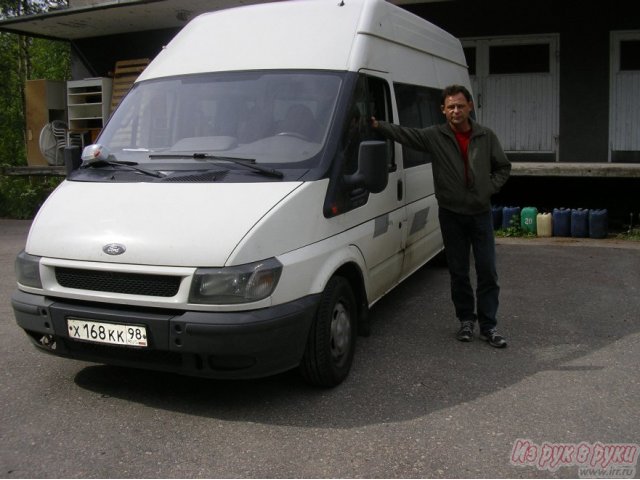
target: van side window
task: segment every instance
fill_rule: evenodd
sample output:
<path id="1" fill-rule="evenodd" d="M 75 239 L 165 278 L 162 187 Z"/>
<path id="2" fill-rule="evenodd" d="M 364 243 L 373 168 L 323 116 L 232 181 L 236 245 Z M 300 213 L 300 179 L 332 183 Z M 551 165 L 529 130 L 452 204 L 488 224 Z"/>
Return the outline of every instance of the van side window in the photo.
<path id="1" fill-rule="evenodd" d="M 420 128 L 425 128 L 435 124 L 441 123 L 445 120 L 440 108 L 441 100 L 441 91 L 437 89 L 412 85 L 395 83 L 394 86 L 398 108 L 400 124 L 407 127 Z M 407 147 L 403 147 L 403 160 L 404 168 L 410 168 L 419 165 L 427 164 L 432 162 L 431 154 L 415 150 Z"/>
<path id="2" fill-rule="evenodd" d="M 360 74 L 349 111 L 341 143 L 345 159 L 344 164 L 344 173 L 348 174 L 356 172 L 358 165 L 358 154 L 360 142 L 370 140 L 386 140 L 377 132 L 371 128 L 370 119 L 373 115 L 378 119 L 387 121 L 391 120 L 391 98 L 388 83 L 384 80 Z M 390 171 L 395 170 L 395 160 L 393 154 L 393 143 L 388 140 L 388 162 Z"/>

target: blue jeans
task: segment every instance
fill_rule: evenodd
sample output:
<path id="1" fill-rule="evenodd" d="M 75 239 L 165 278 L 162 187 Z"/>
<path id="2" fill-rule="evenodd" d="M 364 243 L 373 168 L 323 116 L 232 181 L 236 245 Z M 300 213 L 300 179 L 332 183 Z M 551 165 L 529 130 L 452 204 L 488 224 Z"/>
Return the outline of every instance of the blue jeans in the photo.
<path id="1" fill-rule="evenodd" d="M 443 208 L 439 208 L 439 218 L 451 280 L 451 297 L 455 307 L 456 315 L 460 321 L 473 321 L 478 320 L 481 331 L 485 331 L 496 326 L 497 322 L 496 316 L 499 303 L 499 289 L 496 265 L 495 245 L 492 216 L 491 211 L 475 215 L 464 215 L 455 213 Z M 477 278 L 476 299 L 470 281 L 470 252 L 472 248 Z"/>

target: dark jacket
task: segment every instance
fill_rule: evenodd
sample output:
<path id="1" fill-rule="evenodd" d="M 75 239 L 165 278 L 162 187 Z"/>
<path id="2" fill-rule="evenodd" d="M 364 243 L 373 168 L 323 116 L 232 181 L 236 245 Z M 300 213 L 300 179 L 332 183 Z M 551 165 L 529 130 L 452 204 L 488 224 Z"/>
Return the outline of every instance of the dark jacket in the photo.
<path id="1" fill-rule="evenodd" d="M 436 197 L 440 206 L 457 213 L 471 215 L 487 212 L 491 210 L 491 196 L 499 191 L 510 175 L 511 164 L 504 153 L 499 141 L 494 132 L 470 119 L 473 127 L 468 150 L 469 170 L 469 186 L 466 185 L 462 155 L 454 134 L 448 124 L 435 125 L 424 129 L 403 127 L 380 121 L 378 130 L 386 137 L 414 149 L 429 152 L 433 155 L 433 171 Z"/>

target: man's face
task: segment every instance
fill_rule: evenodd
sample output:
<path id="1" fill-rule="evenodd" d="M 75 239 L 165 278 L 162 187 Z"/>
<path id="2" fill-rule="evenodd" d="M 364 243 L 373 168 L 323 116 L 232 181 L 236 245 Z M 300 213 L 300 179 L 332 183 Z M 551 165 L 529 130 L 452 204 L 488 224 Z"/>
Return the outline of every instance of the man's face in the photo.
<path id="1" fill-rule="evenodd" d="M 457 93 L 457 94 L 446 97 L 442 110 L 448 123 L 455 129 L 463 128 L 467 127 L 470 114 L 473 110 L 473 101 L 467 101 L 463 93 Z"/>

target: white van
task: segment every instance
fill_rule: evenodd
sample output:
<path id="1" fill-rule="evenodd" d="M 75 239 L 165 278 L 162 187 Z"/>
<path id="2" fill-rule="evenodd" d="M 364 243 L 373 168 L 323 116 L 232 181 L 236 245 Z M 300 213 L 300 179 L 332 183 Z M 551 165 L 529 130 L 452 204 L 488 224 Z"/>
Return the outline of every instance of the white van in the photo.
<path id="1" fill-rule="evenodd" d="M 16 261 L 18 288 L 12 299 L 17 322 L 40 349 L 69 358 L 218 378 L 253 378 L 300 367 L 303 376 L 314 385 L 337 386 L 349 373 L 358 329 L 365 330 L 368 307 L 443 249 L 429 156 L 378 138 L 368 125 L 371 115 L 408 126 L 425 126 L 442 121 L 440 89 L 454 83 L 470 87 L 462 46 L 455 38 L 429 23 L 383 0 L 303 0 L 253 5 L 202 15 L 190 22 L 144 71 L 97 139 L 98 145 L 86 147 L 79 168 L 70 168 L 67 178 L 37 213 L 24 250 Z M 68 165 L 80 163 L 68 155 Z"/>

